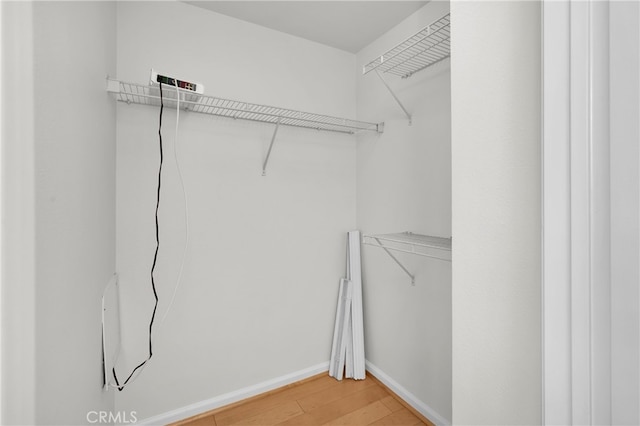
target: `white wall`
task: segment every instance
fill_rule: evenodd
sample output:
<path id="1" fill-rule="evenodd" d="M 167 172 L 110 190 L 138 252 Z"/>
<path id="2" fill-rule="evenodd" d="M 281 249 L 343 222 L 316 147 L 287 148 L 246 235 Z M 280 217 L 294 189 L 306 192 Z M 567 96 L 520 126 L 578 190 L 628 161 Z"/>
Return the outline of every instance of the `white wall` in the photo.
<path id="1" fill-rule="evenodd" d="M 570 2 L 545 2 L 543 9 L 544 31 L 543 49 L 544 61 L 543 86 L 544 93 L 543 174 L 543 287 L 544 378 L 543 383 L 544 424 L 566 424 L 571 422 L 572 411 L 571 366 L 571 310 L 566 308 L 571 305 L 571 243 L 572 235 L 570 226 L 571 216 L 571 173 L 569 173 L 571 153 L 571 110 L 570 105 L 571 93 L 570 86 L 571 70 L 579 71 L 571 66 L 572 55 L 567 54 L 571 48 Z M 550 177 L 557 172 L 557 177 Z"/>
<path id="2" fill-rule="evenodd" d="M 16 108 L 8 104 L 16 115 L 3 114 L 3 118 L 14 123 L 14 129 L 23 124 L 22 133 L 3 133 L 3 162 L 22 169 L 2 178 L 12 178 L 10 191 L 3 192 L 4 202 L 16 202 L 2 227 L 12 230 L 10 239 L 5 241 L 3 265 L 13 265 L 8 275 L 3 274 L 3 304 L 12 308 L 2 311 L 7 317 L 3 319 L 3 407 L 11 407 L 1 419 L 9 424 L 85 424 L 87 411 L 113 409 L 114 396 L 102 393 L 100 320 L 101 316 L 100 295 L 115 267 L 115 108 L 105 92 L 104 77 L 115 70 L 115 5 L 111 3 L 44 3 L 8 7 L 12 14 L 2 16 L 28 33 L 6 44 L 26 55 L 3 56 L 3 62 L 20 64 L 23 68 L 11 83 L 23 81 L 21 97 L 11 92 Z"/>
<path id="3" fill-rule="evenodd" d="M 611 177 L 611 371 L 611 424 L 638 424 L 640 420 L 640 410 L 638 406 L 640 395 L 640 295 L 638 287 L 640 276 L 639 262 L 640 258 L 640 152 L 638 145 L 640 130 L 638 119 L 640 114 L 640 84 L 638 77 L 640 70 L 640 40 L 639 36 L 640 10 L 636 2 L 610 2 L 610 69 Z"/>
<path id="4" fill-rule="evenodd" d="M 452 293 L 453 315 L 453 422 L 457 424 L 536 424 L 541 422 L 540 253 L 540 5 L 535 2 L 455 2 L 451 4 L 452 22 L 452 96 L 453 288 Z"/>
<path id="5" fill-rule="evenodd" d="M 1 177 L 2 217 L 1 299 L 2 309 L 0 350 L 2 358 L 1 373 L 2 401 L 0 423 L 5 424 L 35 424 L 35 295 L 35 190 L 33 121 L 34 117 L 33 98 L 33 15 L 32 4 L 25 2 L 1 2 L 0 7 L 2 14 L 1 28 L 2 54 L 2 99 L 1 117 L 2 133 L 2 173 Z"/>
<path id="6" fill-rule="evenodd" d="M 362 134 L 358 139 L 357 176 L 357 209 L 358 227 L 366 234 L 390 233 L 408 231 L 447 238 L 451 236 L 451 116 L 449 59 L 407 78 L 384 75 L 413 118 L 411 127 L 400 108 L 373 72 L 362 77 L 362 66 L 448 12 L 449 2 L 431 2 L 357 54 L 357 81 L 358 119 L 385 123 L 385 132 L 380 136 Z M 451 262 L 405 254 L 397 255 L 417 279 L 412 287 L 409 278 L 382 249 L 363 245 L 363 267 L 366 359 L 416 397 L 427 410 L 432 421 L 451 422 Z"/>
<path id="7" fill-rule="evenodd" d="M 113 408 L 113 395 L 102 393 L 101 312 L 101 294 L 115 268 L 115 109 L 113 102 L 105 92 L 105 76 L 115 72 L 115 4 L 111 2 L 40 2 L 34 4 L 34 35 L 36 219 L 36 422 L 44 424 L 85 424 L 87 411 Z"/>
<path id="8" fill-rule="evenodd" d="M 136 410 L 140 420 L 328 361 L 338 281 L 345 271 L 345 233 L 355 227 L 355 137 L 282 127 L 275 143 L 266 177 L 261 176 L 262 161 L 273 130 L 271 126 L 181 112 L 178 153 L 189 201 L 190 240 L 182 282 L 173 306 L 154 342 L 154 357 L 139 379 L 115 398 L 118 410 Z M 355 118 L 355 60 L 351 54 L 177 2 L 118 3 L 118 79 L 146 84 L 150 68 L 202 82 L 209 95 Z M 117 370 L 122 377 L 147 356 L 147 330 L 153 304 L 149 274 L 155 245 L 154 214 L 158 160 L 158 108 L 121 104 L 117 109 L 117 268 L 121 276 L 124 357 Z M 156 273 L 160 301 L 157 326 L 165 312 L 176 282 L 184 240 L 183 207 L 173 156 L 175 110 L 165 108 L 163 122 L 165 162 L 160 210 L 161 245 Z"/>

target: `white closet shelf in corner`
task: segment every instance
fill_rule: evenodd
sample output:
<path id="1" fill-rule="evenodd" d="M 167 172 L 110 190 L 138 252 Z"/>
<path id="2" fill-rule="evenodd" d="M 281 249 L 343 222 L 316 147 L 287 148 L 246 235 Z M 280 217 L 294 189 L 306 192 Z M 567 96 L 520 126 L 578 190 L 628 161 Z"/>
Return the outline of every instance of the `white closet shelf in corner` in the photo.
<path id="1" fill-rule="evenodd" d="M 374 71 L 392 74 L 406 78 L 421 70 L 449 57 L 450 53 L 450 14 L 448 13 L 434 21 L 415 34 L 370 62 L 363 67 L 363 74 Z"/>
<path id="2" fill-rule="evenodd" d="M 383 123 L 372 123 L 276 107 L 195 94 L 181 90 L 180 105 L 186 110 L 205 114 L 272 124 L 351 134 L 363 131 L 383 132 Z M 124 82 L 113 79 L 107 79 L 107 91 L 113 94 L 117 100 L 122 102 L 155 106 L 160 106 L 160 96 L 158 87 L 154 86 Z M 167 91 L 163 93 L 163 102 L 166 107 L 176 108 L 176 95 L 174 87 L 169 87 Z"/>
<path id="3" fill-rule="evenodd" d="M 452 247 L 452 239 L 418 234 L 410 232 L 373 235 L 363 235 L 363 242 L 365 244 L 380 247 L 384 247 L 393 250 L 428 257 L 438 257 L 436 258 L 446 257 L 442 260 L 450 260 L 450 254 Z M 440 257 L 434 255 L 429 249 L 435 249 L 441 252 Z"/>
<path id="4" fill-rule="evenodd" d="M 407 78 L 419 71 L 450 57 L 450 14 L 447 13 L 393 48 L 363 66 L 363 74 L 374 71 L 407 117 L 409 125 L 413 124 L 411 114 L 403 104 L 387 81 L 383 78 L 382 73 L 387 73 Z"/>
<path id="5" fill-rule="evenodd" d="M 411 283 L 415 285 L 415 277 L 409 271 L 390 251 L 395 251 L 433 258 L 451 262 L 452 239 L 418 234 L 410 232 L 373 235 L 363 235 L 362 240 L 363 244 L 369 245 L 381 248 L 396 262 L 411 279 Z"/>

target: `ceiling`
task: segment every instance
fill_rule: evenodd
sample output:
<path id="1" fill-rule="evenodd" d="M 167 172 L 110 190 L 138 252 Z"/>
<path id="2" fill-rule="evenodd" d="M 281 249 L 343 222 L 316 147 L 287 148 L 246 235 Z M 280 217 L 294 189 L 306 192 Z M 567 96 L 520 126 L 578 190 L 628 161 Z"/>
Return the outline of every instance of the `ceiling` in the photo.
<path id="1" fill-rule="evenodd" d="M 186 3 L 246 21 L 353 53 L 357 52 L 426 4 L 429 1 L 379 1 L 185 1 Z"/>

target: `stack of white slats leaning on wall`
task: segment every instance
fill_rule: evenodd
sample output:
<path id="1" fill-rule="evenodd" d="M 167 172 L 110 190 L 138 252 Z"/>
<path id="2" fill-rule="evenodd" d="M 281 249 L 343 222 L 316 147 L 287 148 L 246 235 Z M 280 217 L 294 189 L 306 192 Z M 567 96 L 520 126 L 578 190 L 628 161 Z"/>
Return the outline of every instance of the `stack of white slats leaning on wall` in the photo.
<path id="1" fill-rule="evenodd" d="M 347 278 L 340 279 L 339 292 L 331 355 L 329 374 L 339 380 L 345 377 L 360 380 L 365 378 L 364 334 L 363 325 L 362 291 L 360 245 L 360 231 L 352 231 L 348 233 L 347 258 Z"/>

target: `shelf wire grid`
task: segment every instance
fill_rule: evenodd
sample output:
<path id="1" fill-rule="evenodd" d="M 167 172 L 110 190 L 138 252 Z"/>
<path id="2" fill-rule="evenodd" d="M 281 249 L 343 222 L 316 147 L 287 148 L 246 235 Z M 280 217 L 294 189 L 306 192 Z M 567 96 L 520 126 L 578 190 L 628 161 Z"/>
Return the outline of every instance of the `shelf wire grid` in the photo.
<path id="1" fill-rule="evenodd" d="M 180 107 L 197 113 L 253 121 L 319 130 L 352 134 L 362 131 L 369 131 L 382 132 L 382 124 L 366 122 L 264 105 L 250 103 L 191 93 L 180 89 Z M 108 91 L 114 94 L 117 100 L 122 102 L 156 106 L 160 106 L 160 92 L 158 86 L 152 86 L 113 80 L 108 80 Z M 176 108 L 176 91 L 174 86 L 166 86 L 166 90 L 163 90 L 163 105 L 170 108 Z"/>
<path id="2" fill-rule="evenodd" d="M 450 14 L 448 13 L 412 36 L 367 64 L 363 68 L 363 74 L 376 70 L 380 72 L 388 73 L 406 78 L 421 70 L 450 57 Z"/>
<path id="3" fill-rule="evenodd" d="M 364 244 L 396 251 L 429 257 L 433 257 L 450 261 L 450 253 L 452 249 L 452 239 L 440 237 L 417 234 L 410 232 L 404 232 L 400 233 L 371 235 L 363 235 L 363 242 Z M 431 250 L 433 249 L 441 251 L 440 256 Z"/>

